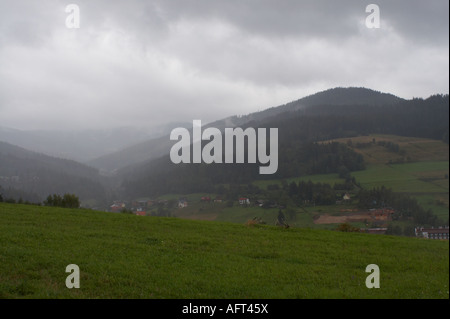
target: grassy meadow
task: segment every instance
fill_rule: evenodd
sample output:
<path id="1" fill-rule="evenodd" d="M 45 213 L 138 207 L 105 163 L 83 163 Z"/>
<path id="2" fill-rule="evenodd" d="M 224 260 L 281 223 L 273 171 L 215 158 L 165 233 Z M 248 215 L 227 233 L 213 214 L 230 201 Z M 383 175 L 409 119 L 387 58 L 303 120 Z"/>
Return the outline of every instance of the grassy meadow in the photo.
<path id="1" fill-rule="evenodd" d="M 355 203 L 344 205 L 292 207 L 293 216 L 287 216 L 291 228 L 285 229 L 274 226 L 279 209 L 265 209 L 255 206 L 241 206 L 237 202 L 231 207 L 226 203 L 205 203 L 200 200 L 204 195 L 215 199 L 216 194 L 168 194 L 160 198 L 176 202 L 181 197 L 188 197 L 189 207 L 172 211 L 177 218 L 169 218 L 110 213 L 79 209 L 68 209 L 0 203 L 0 298 L 152 298 L 225 299 L 372 298 L 449 298 L 449 242 L 396 236 L 336 232 L 337 224 L 316 224 L 315 219 L 322 215 L 339 216 L 355 208 Z M 404 137 L 375 135 L 352 138 L 352 145 L 382 140 L 398 144 L 406 161 L 396 164 L 398 155 L 377 144 L 355 150 L 363 155 L 368 167 L 364 170 L 350 173 L 363 188 L 385 187 L 414 196 L 424 208 L 431 209 L 443 222 L 449 219 L 449 168 L 448 145 L 438 141 Z M 322 174 L 279 180 L 255 181 L 254 184 L 264 189 L 273 184 L 307 181 L 335 184 L 345 182 L 336 174 Z M 381 289 L 367 289 L 365 267 L 370 264 L 376 264 L 380 267 Z M 68 289 L 65 285 L 67 274 L 64 269 L 70 264 L 77 264 L 81 270 L 80 289 Z M 246 225 L 255 217 L 262 218 L 268 225 Z M 357 227 L 365 227 L 364 223 L 353 223 Z M 338 142 L 350 144 L 346 138 Z"/>
<path id="2" fill-rule="evenodd" d="M 210 298 L 214 299 L 237 298 L 449 298 L 449 242 L 410 238 L 294 228 L 287 229 L 271 226 L 249 226 L 222 222 L 196 221 L 173 218 L 148 217 L 100 212 L 88 210 L 54 208 L 0 203 L 0 298 Z M 67 289 L 65 267 L 70 264 L 77 264 L 81 272 L 79 289 Z M 369 274 L 364 271 L 368 264 L 377 264 L 380 269 L 380 289 L 368 289 L 364 283 Z"/>

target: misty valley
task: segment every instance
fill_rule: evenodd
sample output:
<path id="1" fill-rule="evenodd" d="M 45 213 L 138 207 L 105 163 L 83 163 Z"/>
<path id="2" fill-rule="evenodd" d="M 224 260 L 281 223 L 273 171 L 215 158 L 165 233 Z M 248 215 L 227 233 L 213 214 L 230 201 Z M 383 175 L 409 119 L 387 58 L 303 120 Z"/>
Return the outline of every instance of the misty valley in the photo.
<path id="1" fill-rule="evenodd" d="M 374 298 L 424 298 L 448 298 L 449 180 L 449 95 L 435 95 L 425 99 L 404 100 L 392 95 L 363 88 L 334 88 L 276 107 L 243 116 L 234 116 L 203 125 L 194 120 L 189 131 L 183 123 L 175 123 L 161 135 L 126 145 L 110 153 L 82 161 L 52 156 L 10 142 L 23 140 L 26 132 L 2 134 L 8 141 L 0 141 L 0 258 L 0 297 L 27 298 L 160 298 Z M 216 308 L 195 303 L 184 303 L 177 312 L 194 314 L 275 312 L 272 301 L 262 307 L 234 304 Z M 123 134 L 133 136 L 132 131 L 121 128 Z M 262 174 L 261 169 L 271 169 L 270 174 Z M 89 138 L 83 147 L 89 148 Z"/>
<path id="2" fill-rule="evenodd" d="M 375 3 L 356 1 L 244 1 L 210 0 L 51 1 L 0 1 L 0 299 L 146 299 L 144 311 L 169 317 L 265 317 L 286 318 L 307 313 L 303 299 L 449 299 L 449 1 L 384 1 Z M 409 310 L 429 316 L 430 308 L 401 307 L 402 316 Z M 337 308 L 327 307 L 335 317 Z M 100 307 L 103 313 L 115 307 Z"/>
<path id="3" fill-rule="evenodd" d="M 191 130 L 180 127 L 167 127 L 165 135 L 123 147 L 117 151 L 82 163 L 73 160 L 54 157 L 13 145 L 5 141 L 0 142 L 0 192 L 2 201 L 43 204 L 50 195 L 72 194 L 78 197 L 82 207 L 101 211 L 120 212 L 152 216 L 167 216 L 194 219 L 219 220 L 244 223 L 254 220 L 275 225 L 280 211 L 291 227 L 315 227 L 333 229 L 342 224 L 350 224 L 355 229 L 413 236 L 415 227 L 426 225 L 438 227 L 448 224 L 448 155 L 444 152 L 448 145 L 448 95 L 438 95 L 423 99 L 404 100 L 391 95 L 362 88 L 335 88 L 283 105 L 241 117 L 232 117 L 204 125 L 204 130 L 200 120 L 193 120 Z M 404 186 L 390 182 L 394 173 L 399 175 L 399 181 L 413 177 L 417 182 Z M 429 147 L 434 143 L 435 147 L 421 157 L 420 148 Z M 406 171 L 419 165 L 424 166 L 422 171 Z M 391 169 L 391 176 L 377 173 Z M 418 190 L 413 188 L 416 183 L 426 188 Z M 378 175 L 380 182 L 370 182 Z M 364 202 L 364 195 L 373 199 Z M 401 142 L 409 137 L 410 143 Z M 11 134 L 5 136 L 14 141 Z M 374 216 L 379 209 L 380 217 Z M 389 209 L 394 213 L 383 213 Z"/>
<path id="4" fill-rule="evenodd" d="M 193 149 L 192 156 L 192 163 L 202 163 L 202 161 L 207 164 L 216 163 L 224 163 L 228 164 L 239 163 L 245 163 L 245 156 L 248 163 L 256 163 L 256 157 L 261 164 L 270 164 L 266 167 L 259 167 L 260 174 L 275 174 L 278 168 L 278 128 L 270 128 L 269 143 L 269 148 L 267 153 L 267 145 L 266 128 L 258 128 L 258 133 L 252 128 L 248 128 L 244 131 L 240 127 L 232 128 L 225 128 L 225 141 L 223 142 L 221 130 L 213 127 L 209 127 L 202 132 L 202 125 L 200 120 L 193 120 L 192 141 L 191 143 L 190 134 L 188 130 L 184 128 L 177 128 L 172 131 L 170 135 L 170 140 L 176 140 L 181 139 L 170 149 L 170 158 L 173 164 L 186 163 L 191 163 L 191 144 Z M 213 139 L 203 147 L 201 141 L 208 141 Z M 224 151 L 224 159 L 223 161 L 222 150 Z M 245 140 L 247 140 L 247 147 L 245 147 Z"/>

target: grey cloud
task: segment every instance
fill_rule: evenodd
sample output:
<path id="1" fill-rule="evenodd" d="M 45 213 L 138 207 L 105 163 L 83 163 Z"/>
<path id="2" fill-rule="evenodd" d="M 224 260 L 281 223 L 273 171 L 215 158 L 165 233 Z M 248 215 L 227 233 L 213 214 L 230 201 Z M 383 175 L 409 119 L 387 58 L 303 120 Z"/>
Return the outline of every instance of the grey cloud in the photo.
<path id="1" fill-rule="evenodd" d="M 195 118 L 209 121 L 234 114 L 245 114 L 264 108 L 281 104 L 334 86 L 366 86 L 408 98 L 448 92 L 448 2 L 443 0 L 421 1 L 373 0 L 381 8 L 382 29 L 370 31 L 364 27 L 366 1 L 354 0 L 335 1 L 261 0 L 174 0 L 140 1 L 74 0 L 34 1 L 28 0 L 8 1 L 0 0 L 0 126 L 33 127 L 93 127 L 129 124 L 144 125 L 175 121 L 189 121 Z M 71 31 L 65 27 L 65 6 L 73 2 L 81 7 L 81 29 Z M 71 120 L 65 123 L 67 114 L 71 114 Z"/>

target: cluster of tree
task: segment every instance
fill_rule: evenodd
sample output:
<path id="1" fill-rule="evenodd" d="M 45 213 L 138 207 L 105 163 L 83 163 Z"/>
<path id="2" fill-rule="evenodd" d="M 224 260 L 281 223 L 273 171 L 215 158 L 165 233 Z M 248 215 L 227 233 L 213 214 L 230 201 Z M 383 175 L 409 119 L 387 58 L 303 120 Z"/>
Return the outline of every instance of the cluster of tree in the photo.
<path id="1" fill-rule="evenodd" d="M 39 206 L 42 204 L 38 203 L 30 202 L 30 201 L 22 199 L 22 198 L 17 199 L 17 200 L 13 198 L 8 198 L 4 199 L 0 193 L 0 203 L 3 202 L 13 204 L 20 204 L 31 205 L 35 205 Z"/>
<path id="2" fill-rule="evenodd" d="M 312 203 L 318 205 L 332 205 L 336 203 L 336 199 L 337 195 L 336 191 L 331 185 L 324 183 L 316 183 L 300 181 L 299 183 L 292 182 L 289 184 L 288 193 L 289 197 L 298 205 L 301 205 L 307 203 Z"/>
<path id="3" fill-rule="evenodd" d="M 408 224 L 400 226 L 400 225 L 394 223 L 390 223 L 387 228 L 386 234 L 388 235 L 405 236 L 411 237 L 415 236 L 415 233 L 414 229 L 415 225 L 413 224 Z"/>
<path id="4" fill-rule="evenodd" d="M 291 207 L 317 205 L 334 205 L 337 199 L 342 197 L 342 193 L 353 188 L 354 184 L 336 184 L 332 186 L 326 183 L 317 183 L 301 181 L 297 183 L 295 181 L 288 183 L 285 179 L 279 184 L 269 184 L 265 190 L 251 183 L 244 185 L 233 184 L 228 187 L 221 185 L 216 188 L 216 193 L 220 195 L 226 202 L 228 206 L 232 207 L 237 198 L 242 197 L 246 197 L 251 198 L 253 203 L 257 200 L 263 200 L 262 208 L 282 207 L 287 208 Z"/>
<path id="5" fill-rule="evenodd" d="M 398 153 L 400 152 L 400 148 L 399 144 L 394 143 L 390 141 L 378 141 L 377 143 L 374 137 L 372 142 L 356 142 L 354 145 L 351 140 L 348 140 L 347 145 L 351 147 L 355 146 L 353 147 L 360 149 L 369 148 L 376 144 L 376 145 L 384 147 L 389 151 L 391 152 Z"/>
<path id="6" fill-rule="evenodd" d="M 279 170 L 272 178 L 285 178 L 297 176 L 317 174 L 338 173 L 344 168 L 347 172 L 356 171 L 365 169 L 365 165 L 363 157 L 345 145 L 337 142 L 325 143 L 321 143 L 311 142 L 302 144 L 301 141 L 287 140 L 282 140 L 280 144 Z"/>
<path id="7" fill-rule="evenodd" d="M 351 171 L 365 169 L 363 157 L 341 143 L 304 143 L 300 141 L 290 143 L 283 140 L 279 146 L 279 169 L 277 173 L 272 175 L 259 175 L 259 164 L 250 164 L 246 163 L 240 164 L 173 164 L 168 157 L 155 160 L 139 168 L 134 172 L 124 177 L 123 188 L 126 196 L 157 196 L 167 193 L 183 193 L 212 192 L 218 184 L 248 184 L 256 180 L 269 178 L 276 179 L 313 174 L 328 173 L 337 173 L 343 170 L 348 176 Z"/>
<path id="8" fill-rule="evenodd" d="M 413 224 L 427 226 L 437 226 L 441 223 L 431 210 L 426 210 L 418 203 L 416 199 L 406 194 L 400 193 L 395 193 L 391 190 L 383 186 L 367 190 L 361 189 L 358 194 L 359 202 L 359 207 L 367 209 L 370 208 L 380 208 L 391 207 L 395 209 L 395 213 L 393 216 L 393 220 L 408 220 L 413 221 Z"/>
<path id="9" fill-rule="evenodd" d="M 398 153 L 400 152 L 400 148 L 399 144 L 388 141 L 378 141 L 377 144 L 378 145 L 385 147 L 388 151 L 396 153 Z"/>
<path id="10" fill-rule="evenodd" d="M 80 203 L 79 199 L 76 195 L 72 194 L 65 194 L 62 196 L 58 194 L 52 194 L 54 195 L 49 195 L 43 204 L 46 206 L 60 207 L 67 208 L 78 208 L 80 207 Z"/>
<path id="11" fill-rule="evenodd" d="M 10 187 L 6 188 L 2 188 L 0 185 L 0 202 L 13 203 L 25 204 L 29 204 L 40 205 L 40 201 L 39 196 L 36 195 L 19 189 L 15 189 Z"/>
<path id="12" fill-rule="evenodd" d="M 150 216 L 165 217 L 174 217 L 173 213 L 172 212 L 177 206 L 177 201 L 173 199 L 170 199 L 170 200 L 162 202 L 158 202 L 157 204 L 153 205 L 152 209 L 149 214 Z"/>
<path id="13" fill-rule="evenodd" d="M 163 207 L 159 207 L 159 208 L 150 212 L 150 216 L 163 217 L 174 217 L 174 216 L 171 209 Z"/>

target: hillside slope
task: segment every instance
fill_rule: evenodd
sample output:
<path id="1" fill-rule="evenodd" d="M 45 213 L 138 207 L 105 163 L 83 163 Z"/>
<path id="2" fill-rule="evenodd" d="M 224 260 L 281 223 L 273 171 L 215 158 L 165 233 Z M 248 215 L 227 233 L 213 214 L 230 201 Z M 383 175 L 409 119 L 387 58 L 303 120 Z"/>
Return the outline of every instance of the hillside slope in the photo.
<path id="1" fill-rule="evenodd" d="M 383 93 L 364 88 L 335 88 L 308 96 L 286 104 L 270 108 L 266 110 L 239 117 L 234 116 L 219 120 L 204 126 L 205 128 L 210 127 L 214 127 L 222 130 L 227 127 L 237 127 L 244 126 L 251 122 L 264 120 L 278 115 L 300 110 L 310 107 L 322 105 L 340 106 L 373 105 L 371 106 L 386 105 L 392 105 L 404 101 L 404 100 L 391 94 Z M 95 159 L 89 162 L 90 165 L 109 171 L 113 171 L 124 167 L 157 158 L 168 154 L 173 143 L 168 136 L 143 142 L 126 148 L 120 151 L 109 154 Z"/>
<path id="2" fill-rule="evenodd" d="M 69 159 L 84 163 L 107 154 L 116 152 L 130 145 L 135 144 L 164 135 L 169 133 L 176 123 L 154 127 L 138 128 L 140 127 L 113 127 L 106 129 L 74 130 L 23 130 L 0 127 L 0 140 L 33 151 L 55 157 Z"/>
<path id="3" fill-rule="evenodd" d="M 71 160 L 61 159 L 30 151 L 14 145 L 0 141 L 0 186 L 5 189 L 11 188 L 20 190 L 28 193 L 33 194 L 43 200 L 50 194 L 76 193 L 81 199 L 100 199 L 105 196 L 105 192 L 98 170 Z"/>
<path id="4" fill-rule="evenodd" d="M 213 188 L 220 184 L 247 184 L 259 179 L 275 179 L 295 177 L 304 175 L 336 173 L 342 168 L 351 171 L 357 171 L 365 168 L 363 157 L 344 144 L 336 145 L 318 142 L 341 138 L 348 138 L 373 134 L 386 134 L 434 139 L 443 141 L 448 144 L 448 134 L 449 96 L 432 96 L 425 100 L 421 99 L 406 101 L 393 105 L 317 105 L 308 109 L 282 113 L 257 121 L 252 121 L 241 127 L 249 127 L 278 128 L 278 171 L 270 176 L 259 174 L 259 163 L 227 165 L 221 164 L 173 164 L 168 155 L 123 169 L 119 171 L 123 181 L 124 195 L 129 196 L 156 196 L 167 193 L 182 193 L 213 192 Z"/>
<path id="5" fill-rule="evenodd" d="M 287 229 L 268 226 L 249 227 L 245 225 L 138 216 L 90 211 L 4 204 L 0 203 L 0 298 L 208 298 L 249 299 L 284 298 L 448 298 L 449 264 L 449 247 L 447 242 L 411 238 L 300 229 Z M 65 270 L 70 263 L 80 267 L 80 289 L 67 289 L 65 285 L 67 274 Z M 368 274 L 364 271 L 369 264 L 377 264 L 380 270 L 380 289 L 368 289 L 365 284 Z"/>

